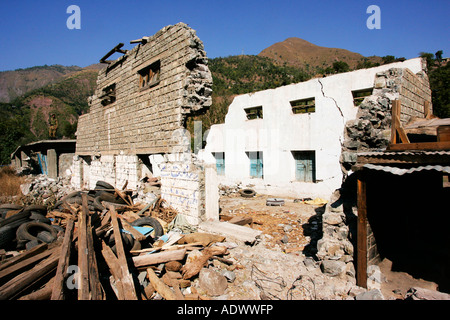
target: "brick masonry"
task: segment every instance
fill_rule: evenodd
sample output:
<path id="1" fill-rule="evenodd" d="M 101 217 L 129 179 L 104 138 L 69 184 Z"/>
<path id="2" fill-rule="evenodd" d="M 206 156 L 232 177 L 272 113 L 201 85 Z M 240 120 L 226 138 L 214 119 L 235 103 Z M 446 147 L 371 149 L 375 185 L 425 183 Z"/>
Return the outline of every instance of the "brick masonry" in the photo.
<path id="1" fill-rule="evenodd" d="M 208 108 L 211 104 L 212 77 L 207 65 L 207 58 L 201 40 L 196 36 L 195 31 L 182 22 L 164 28 L 151 37 L 147 43 L 138 45 L 99 72 L 95 94 L 89 99 L 90 113 L 81 116 L 78 121 L 76 155 L 98 155 L 126 153 L 132 154 L 170 153 L 177 142 L 173 137 L 173 131 L 184 127 L 186 116 Z M 160 73 L 159 82 L 151 87 L 141 88 L 139 71 L 158 61 L 160 65 Z M 105 88 L 115 84 L 115 102 L 102 106 L 102 97 Z"/>

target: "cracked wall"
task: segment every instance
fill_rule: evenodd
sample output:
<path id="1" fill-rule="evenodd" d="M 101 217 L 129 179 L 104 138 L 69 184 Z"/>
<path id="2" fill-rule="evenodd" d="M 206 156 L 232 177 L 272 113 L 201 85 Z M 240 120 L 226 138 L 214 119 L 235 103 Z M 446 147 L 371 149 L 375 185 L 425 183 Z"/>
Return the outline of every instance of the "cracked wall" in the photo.
<path id="1" fill-rule="evenodd" d="M 281 196 L 304 197 L 327 197 L 340 187 L 346 176 L 346 171 L 341 167 L 343 151 L 349 143 L 346 139 L 345 127 L 348 122 L 359 118 L 360 108 L 354 104 L 353 92 L 376 87 L 375 78 L 393 68 L 404 70 L 409 69 L 415 74 L 422 70 L 422 60 L 418 58 L 373 68 L 338 74 L 272 89 L 236 96 L 230 106 L 224 123 L 212 126 L 208 133 L 206 147 L 201 156 L 209 163 L 216 164 L 215 154 L 224 154 L 224 175 L 219 176 L 219 182 L 228 185 L 236 184 L 251 185 L 258 192 L 274 194 Z M 313 155 L 313 164 L 314 178 L 310 181 L 302 181 L 297 168 L 303 164 L 297 155 L 305 152 Z M 262 177 L 251 177 L 251 155 L 257 152 L 261 155 Z M 314 99 L 314 106 L 304 112 L 294 112 L 295 108 L 302 108 L 301 102 L 306 100 L 310 104 Z M 248 119 L 246 109 L 254 110 L 258 107 L 262 110 L 261 115 L 254 119 Z"/>
<path id="2" fill-rule="evenodd" d="M 180 161 L 178 155 L 186 153 L 190 155 L 190 141 L 184 134 L 187 117 L 204 112 L 211 106 L 212 78 L 202 41 L 197 37 L 195 31 L 183 23 L 163 27 L 155 35 L 132 42 L 139 43 L 114 61 L 109 61 L 107 66 L 99 72 L 95 93 L 89 99 L 90 112 L 79 117 L 77 132 L 76 151 L 73 162 L 72 184 L 78 188 L 93 189 L 99 179 L 120 188 L 127 183 L 127 189 L 137 191 L 142 177 L 155 175 L 161 177 L 161 195 L 168 205 L 178 209 L 179 213 L 190 218 L 190 222 L 197 224 L 206 216 L 218 217 L 217 197 L 205 197 L 205 187 L 217 191 L 217 185 L 211 184 L 205 186 L 205 175 L 203 167 L 195 166 L 190 158 Z"/>
<path id="3" fill-rule="evenodd" d="M 389 68 L 391 69 L 376 73 L 374 83 L 374 89 L 372 95 L 366 97 L 359 107 L 356 118 L 348 121 L 345 126 L 345 140 L 343 144 L 341 160 L 343 170 L 345 174 L 350 170 L 352 165 L 356 163 L 356 153 L 359 152 L 381 149 L 385 149 L 390 142 L 391 136 L 391 114 L 392 102 L 399 99 L 401 103 L 401 108 L 400 121 L 405 125 L 412 117 L 425 118 L 424 104 L 428 101 L 430 108 L 430 112 L 432 112 L 431 90 L 429 84 L 427 74 L 422 70 L 414 72 L 407 68 Z M 425 65 L 421 66 L 425 69 Z"/>

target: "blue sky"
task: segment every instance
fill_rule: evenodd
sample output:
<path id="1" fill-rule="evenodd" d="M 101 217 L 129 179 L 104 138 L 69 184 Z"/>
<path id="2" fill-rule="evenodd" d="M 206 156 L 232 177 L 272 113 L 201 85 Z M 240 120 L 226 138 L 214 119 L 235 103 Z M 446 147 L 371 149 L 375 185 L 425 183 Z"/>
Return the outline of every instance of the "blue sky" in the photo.
<path id="1" fill-rule="evenodd" d="M 341 48 L 360 53 L 365 56 L 376 55 L 393 55 L 397 57 L 415 58 L 422 51 L 434 53 L 439 50 L 444 50 L 444 57 L 450 57 L 449 33 L 450 0 L 409 0 L 395 1 L 373 0 L 334 1 L 272 0 L 208 0 L 185 1 L 171 0 L 148 1 L 140 0 L 105 0 L 12 1 L 0 0 L 0 71 L 17 69 L 47 64 L 76 65 L 83 67 L 95 63 L 119 42 L 125 43 L 124 49 L 132 48 L 130 40 L 152 35 L 166 25 L 184 22 L 194 29 L 204 44 L 209 58 L 242 54 L 257 54 L 267 47 L 290 37 L 299 37 L 320 46 Z M 65 11 L 69 5 L 78 5 L 81 10 L 81 30 L 69 30 L 65 24 L 70 15 Z M 381 10 L 381 29 L 369 30 L 365 24 L 370 15 L 366 11 L 369 5 L 377 5 Z"/>

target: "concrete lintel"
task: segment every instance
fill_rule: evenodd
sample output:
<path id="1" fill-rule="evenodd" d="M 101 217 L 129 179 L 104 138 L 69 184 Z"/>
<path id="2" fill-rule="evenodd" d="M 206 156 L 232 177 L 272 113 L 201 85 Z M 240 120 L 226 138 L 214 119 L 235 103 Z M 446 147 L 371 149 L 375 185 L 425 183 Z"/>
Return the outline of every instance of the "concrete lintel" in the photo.
<path id="1" fill-rule="evenodd" d="M 262 234 L 262 231 L 252 229 L 248 227 L 238 225 L 226 222 L 214 221 L 206 221 L 199 224 L 198 229 L 200 231 L 208 233 L 217 234 L 224 236 L 228 239 L 232 239 L 240 241 L 252 243 L 256 241 L 258 237 Z"/>

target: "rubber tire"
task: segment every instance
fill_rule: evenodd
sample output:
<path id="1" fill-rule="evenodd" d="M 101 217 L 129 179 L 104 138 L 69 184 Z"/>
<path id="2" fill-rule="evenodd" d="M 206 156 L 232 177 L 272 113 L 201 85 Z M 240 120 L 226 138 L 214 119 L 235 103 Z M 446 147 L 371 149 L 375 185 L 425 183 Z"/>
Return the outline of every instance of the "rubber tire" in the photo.
<path id="1" fill-rule="evenodd" d="M 55 237 L 56 240 L 58 231 L 52 227 L 51 226 L 44 223 L 31 221 L 23 224 L 18 228 L 16 233 L 16 237 L 18 241 L 27 240 L 31 241 L 32 240 L 38 239 L 37 236 L 30 234 L 30 229 L 35 228 L 39 228 L 44 230 L 50 232 L 51 235 Z"/>
<path id="2" fill-rule="evenodd" d="M 51 220 L 45 216 L 41 214 L 32 212 L 29 218 L 29 219 L 35 221 L 44 223 L 49 224 L 51 224 Z"/>
<path id="3" fill-rule="evenodd" d="M 108 189 L 108 191 L 103 190 L 103 191 L 111 193 L 111 192 L 115 192 L 115 187 L 110 184 L 104 181 L 100 181 L 100 180 L 96 182 L 96 186 L 95 186 L 94 190 L 104 189 Z M 112 191 L 109 191 L 110 190 Z"/>
<path id="4" fill-rule="evenodd" d="M 156 239 L 163 235 L 164 231 L 162 226 L 157 219 L 156 219 L 152 217 L 144 217 L 138 219 L 131 223 L 132 226 L 144 226 L 148 225 L 154 228 L 154 233 L 155 231 L 154 238 Z"/>
<path id="5" fill-rule="evenodd" d="M 6 225 L 6 226 L 0 228 L 0 248 L 5 248 L 14 240 L 16 236 L 16 231 L 15 233 L 16 228 L 15 228 L 10 225 Z"/>
<path id="6" fill-rule="evenodd" d="M 50 243 L 56 240 L 57 236 L 53 236 L 50 232 L 46 231 L 41 231 L 40 233 L 39 231 L 36 237 L 36 238 L 42 242 L 49 243 Z"/>
<path id="7" fill-rule="evenodd" d="M 253 197 L 257 194 L 256 193 L 253 189 L 242 189 L 241 191 L 240 189 L 240 194 L 242 197 L 249 198 Z"/>

